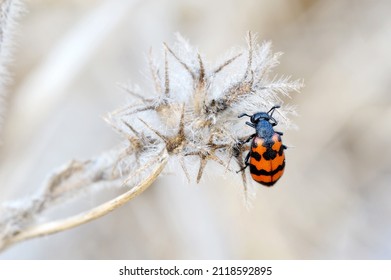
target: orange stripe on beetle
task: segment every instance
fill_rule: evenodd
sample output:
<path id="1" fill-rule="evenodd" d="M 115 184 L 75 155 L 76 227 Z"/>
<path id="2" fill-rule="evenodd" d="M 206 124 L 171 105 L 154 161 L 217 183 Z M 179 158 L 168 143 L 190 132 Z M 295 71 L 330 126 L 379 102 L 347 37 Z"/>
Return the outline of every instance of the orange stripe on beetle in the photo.
<path id="1" fill-rule="evenodd" d="M 267 112 L 261 112 L 251 115 L 243 114 L 238 117 L 249 116 L 251 122 L 246 122 L 246 124 L 254 128 L 256 132 L 240 145 L 249 142 L 252 138 L 251 148 L 245 159 L 245 167 L 238 171 L 238 172 L 250 166 L 250 174 L 255 181 L 266 186 L 272 186 L 280 179 L 284 172 L 285 166 L 285 156 L 284 151 L 287 147 L 282 144 L 281 136 L 284 134 L 274 131 L 273 127 L 277 125 L 277 121 L 272 116 L 275 109 L 279 108 L 279 106 L 274 106 Z"/>

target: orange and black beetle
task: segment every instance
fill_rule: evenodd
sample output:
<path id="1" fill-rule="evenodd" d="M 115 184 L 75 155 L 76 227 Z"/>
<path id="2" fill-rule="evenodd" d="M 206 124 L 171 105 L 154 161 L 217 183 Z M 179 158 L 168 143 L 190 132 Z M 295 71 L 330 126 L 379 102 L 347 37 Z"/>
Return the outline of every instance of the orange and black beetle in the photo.
<path id="1" fill-rule="evenodd" d="M 252 134 L 248 139 L 240 143 L 241 145 L 248 142 L 252 139 L 251 148 L 245 159 L 245 165 L 239 172 L 250 166 L 250 172 L 253 179 L 257 182 L 266 186 L 273 186 L 283 174 L 285 166 L 285 158 L 284 151 L 287 147 L 282 144 L 281 137 L 284 133 L 274 131 L 273 127 L 277 125 L 277 121 L 272 116 L 275 109 L 280 108 L 280 106 L 274 106 L 267 112 L 260 112 L 250 115 L 244 113 L 238 116 L 240 118 L 244 116 L 250 117 L 250 121 L 245 123 L 256 130 L 256 133 Z"/>

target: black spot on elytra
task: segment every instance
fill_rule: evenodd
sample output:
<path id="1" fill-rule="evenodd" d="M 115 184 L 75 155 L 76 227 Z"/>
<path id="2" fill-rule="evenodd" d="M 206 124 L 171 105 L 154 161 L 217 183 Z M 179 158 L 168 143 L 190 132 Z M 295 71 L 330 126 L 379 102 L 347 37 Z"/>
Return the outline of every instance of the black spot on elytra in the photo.
<path id="1" fill-rule="evenodd" d="M 272 160 L 277 157 L 277 152 L 270 147 L 267 147 L 267 150 L 264 152 L 262 156 L 263 156 L 265 160 Z"/>
<path id="2" fill-rule="evenodd" d="M 287 148 L 283 145 L 282 144 L 278 152 L 278 155 L 281 156 L 283 155 L 284 149 L 285 149 Z"/>
<path id="3" fill-rule="evenodd" d="M 258 152 L 256 152 L 252 151 L 251 153 L 251 157 L 255 159 L 256 161 L 260 161 L 262 157 L 261 156 Z"/>

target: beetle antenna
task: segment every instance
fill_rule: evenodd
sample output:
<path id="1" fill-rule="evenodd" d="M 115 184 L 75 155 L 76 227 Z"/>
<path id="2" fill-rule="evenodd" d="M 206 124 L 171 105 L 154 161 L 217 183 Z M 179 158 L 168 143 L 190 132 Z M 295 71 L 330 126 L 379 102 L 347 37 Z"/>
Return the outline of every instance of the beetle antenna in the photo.
<path id="1" fill-rule="evenodd" d="M 253 116 L 246 114 L 248 113 L 244 113 L 240 115 L 239 114 L 238 118 L 242 118 L 244 116 L 250 117 L 250 118 Z"/>
<path id="2" fill-rule="evenodd" d="M 277 105 L 273 106 L 267 113 L 267 115 L 268 113 L 271 118 L 273 114 L 275 109 L 277 109 L 281 107 L 280 105 Z"/>

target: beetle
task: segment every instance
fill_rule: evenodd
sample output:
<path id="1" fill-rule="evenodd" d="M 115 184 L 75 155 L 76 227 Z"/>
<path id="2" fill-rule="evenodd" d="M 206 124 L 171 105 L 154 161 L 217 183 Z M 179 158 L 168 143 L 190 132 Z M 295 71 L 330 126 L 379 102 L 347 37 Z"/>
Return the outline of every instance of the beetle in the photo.
<path id="1" fill-rule="evenodd" d="M 244 113 L 238 116 L 239 119 L 245 116 L 250 117 L 250 122 L 246 121 L 247 125 L 255 129 L 255 133 L 249 136 L 246 140 L 238 144 L 242 145 L 252 140 L 250 150 L 246 156 L 244 162 L 245 166 L 236 172 L 240 172 L 250 166 L 250 174 L 255 181 L 261 184 L 269 187 L 275 184 L 280 179 L 284 172 L 285 164 L 285 156 L 284 151 L 287 147 L 282 144 L 281 136 L 284 134 L 273 129 L 278 123 L 272 115 L 276 109 L 281 107 L 277 105 L 271 108 L 268 112 L 260 112 L 250 115 Z"/>

